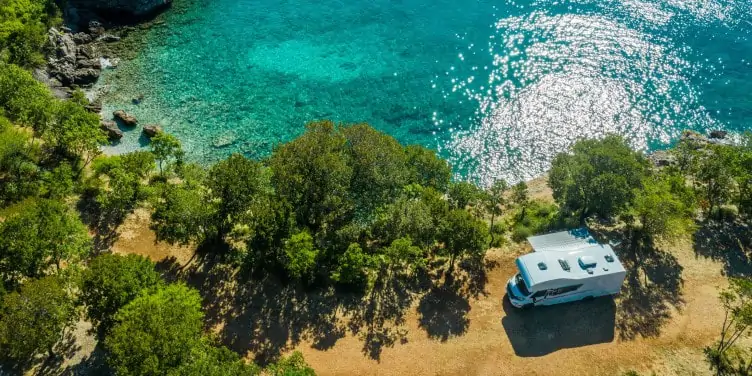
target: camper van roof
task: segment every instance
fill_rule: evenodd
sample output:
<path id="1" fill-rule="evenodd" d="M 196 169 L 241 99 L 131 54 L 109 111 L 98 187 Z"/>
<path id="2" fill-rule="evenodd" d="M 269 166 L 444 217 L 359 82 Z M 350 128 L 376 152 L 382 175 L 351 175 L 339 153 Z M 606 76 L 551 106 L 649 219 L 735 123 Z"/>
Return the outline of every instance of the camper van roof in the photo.
<path id="1" fill-rule="evenodd" d="M 547 251 L 571 251 L 579 249 L 588 248 L 598 244 L 596 240 L 590 235 L 587 229 L 583 228 L 536 236 L 526 238 L 536 252 Z"/>
<path id="2" fill-rule="evenodd" d="M 562 248 L 553 247 L 553 243 L 546 243 L 549 247 L 519 257 L 516 262 L 522 276 L 528 286 L 533 287 L 539 284 L 555 280 L 581 280 L 611 274 L 624 273 L 625 269 L 612 249 L 609 245 L 599 244 L 593 240 L 593 243 L 575 245 L 571 242 L 564 241 Z M 552 235 L 566 239 L 569 232 L 555 234 L 545 235 L 551 239 L 556 239 Z M 588 238 L 593 239 L 588 234 Z"/>

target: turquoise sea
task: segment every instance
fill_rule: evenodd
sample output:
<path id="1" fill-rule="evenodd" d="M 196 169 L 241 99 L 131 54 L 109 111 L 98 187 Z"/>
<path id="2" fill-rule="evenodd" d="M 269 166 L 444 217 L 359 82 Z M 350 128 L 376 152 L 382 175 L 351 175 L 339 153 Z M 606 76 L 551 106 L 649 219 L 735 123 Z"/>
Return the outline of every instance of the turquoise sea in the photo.
<path id="1" fill-rule="evenodd" d="M 407 143 L 418 143 L 437 150 L 453 164 L 458 176 L 486 183 L 500 177 L 515 180 L 536 176 L 546 169 L 553 155 L 581 137 L 621 133 L 637 148 L 654 149 L 668 146 L 685 129 L 723 129 L 735 132 L 752 129 L 752 0 L 492 0 L 198 0 L 182 11 L 168 11 L 164 23 L 149 30 L 146 45 L 136 58 L 107 73 L 100 84 L 105 91 L 104 113 L 122 108 L 136 115 L 142 124 L 157 123 L 182 140 L 192 160 L 209 163 L 236 151 L 257 158 L 268 154 L 275 145 L 298 136 L 311 119 L 330 119 L 342 122 L 367 122 Z M 138 130 L 128 132 L 122 142 L 107 148 L 110 153 L 131 150 L 145 143 Z M 142 96 L 139 105 L 131 101 Z"/>

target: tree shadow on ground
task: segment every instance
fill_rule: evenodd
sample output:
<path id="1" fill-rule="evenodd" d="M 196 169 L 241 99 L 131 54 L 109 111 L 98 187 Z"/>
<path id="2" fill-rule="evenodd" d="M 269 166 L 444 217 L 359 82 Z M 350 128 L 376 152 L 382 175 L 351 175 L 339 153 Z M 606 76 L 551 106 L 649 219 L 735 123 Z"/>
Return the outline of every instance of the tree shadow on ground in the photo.
<path id="1" fill-rule="evenodd" d="M 435 339 L 440 339 L 443 343 L 451 337 L 462 335 L 467 331 L 469 324 L 469 320 L 467 315 L 471 308 L 468 299 L 468 294 L 467 289 L 464 289 L 460 279 L 454 278 L 452 274 L 448 274 L 443 284 L 439 286 L 433 286 L 427 294 L 422 297 L 418 306 L 419 320 L 419 326 L 426 331 L 429 337 Z"/>
<path id="2" fill-rule="evenodd" d="M 503 306 L 506 315 L 502 319 L 502 324 L 516 355 L 523 357 L 536 357 L 543 356 L 562 349 L 579 347 L 602 343 L 607 343 L 614 340 L 614 335 L 616 315 L 616 306 L 611 296 L 584 301 L 548 306 L 535 307 L 530 309 L 521 309 L 513 307 L 505 295 Z"/>
<path id="3" fill-rule="evenodd" d="M 639 336 L 646 337 L 654 337 L 660 335 L 662 326 L 671 318 L 672 310 L 681 310 L 684 304 L 682 289 L 683 285 L 682 272 L 683 268 L 672 254 L 656 248 L 651 244 L 645 244 L 635 247 L 630 251 L 621 251 L 620 257 L 627 271 L 624 285 L 622 286 L 617 313 L 616 325 L 619 330 L 620 340 L 632 340 Z"/>
<path id="4" fill-rule="evenodd" d="M 93 248 L 96 254 L 110 249 L 118 239 L 119 235 L 117 231 L 118 227 L 123 223 L 129 213 L 132 212 L 132 208 L 124 211 L 107 211 L 103 210 L 100 204 L 96 202 L 95 195 L 89 193 L 81 195 L 76 204 L 76 208 L 80 214 L 82 222 L 88 226 L 93 233 Z"/>
<path id="5" fill-rule="evenodd" d="M 694 250 L 697 255 L 710 258 L 723 263 L 725 275 L 731 277 L 752 277 L 752 227 L 742 223 L 734 222 L 707 221 L 701 224 L 694 236 Z"/>
<path id="6" fill-rule="evenodd" d="M 97 345 L 93 352 L 76 364 L 65 368 L 60 374 L 60 376 L 88 376 L 111 375 L 114 373 L 107 367 L 105 353 L 100 343 Z"/>

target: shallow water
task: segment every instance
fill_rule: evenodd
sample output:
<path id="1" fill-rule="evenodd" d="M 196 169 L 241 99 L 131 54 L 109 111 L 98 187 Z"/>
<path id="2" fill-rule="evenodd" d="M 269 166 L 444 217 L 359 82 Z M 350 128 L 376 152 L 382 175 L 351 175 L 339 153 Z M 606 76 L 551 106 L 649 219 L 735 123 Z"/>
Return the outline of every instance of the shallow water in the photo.
<path id="1" fill-rule="evenodd" d="M 182 139 L 192 159 L 207 163 L 237 151 L 256 158 L 267 155 L 275 145 L 298 136 L 311 119 L 331 119 L 343 122 L 366 122 L 398 138 L 402 143 L 417 143 L 436 149 L 451 161 L 460 177 L 487 183 L 497 178 L 515 180 L 533 177 L 548 168 L 551 158 L 578 138 L 616 132 L 626 136 L 636 148 L 653 149 L 667 146 L 685 129 L 724 129 L 737 132 L 752 128 L 752 0 L 580 0 L 576 1 L 402 0 L 342 1 L 325 0 L 201 0 L 186 11 L 167 14 L 165 24 L 149 30 L 148 43 L 138 57 L 107 73 L 102 83 L 109 91 L 105 98 L 105 114 L 121 107 L 135 114 L 143 124 L 158 123 Z M 144 144 L 136 130 L 108 151 L 126 151 Z M 131 101 L 143 95 L 139 105 Z"/>

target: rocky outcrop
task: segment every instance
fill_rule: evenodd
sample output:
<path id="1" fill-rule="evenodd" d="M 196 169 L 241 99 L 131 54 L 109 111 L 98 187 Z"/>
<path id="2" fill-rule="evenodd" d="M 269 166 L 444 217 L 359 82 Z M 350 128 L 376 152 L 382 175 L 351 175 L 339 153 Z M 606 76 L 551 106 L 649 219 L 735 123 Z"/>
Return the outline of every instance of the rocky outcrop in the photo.
<path id="1" fill-rule="evenodd" d="M 660 150 L 652 153 L 647 158 L 657 167 L 663 167 L 670 166 L 676 164 L 676 158 L 669 152 L 664 150 Z"/>
<path id="2" fill-rule="evenodd" d="M 100 128 L 107 132 L 108 140 L 115 141 L 121 139 L 123 136 L 123 132 L 118 128 L 117 124 L 113 121 L 105 120 L 100 123 Z"/>
<path id="3" fill-rule="evenodd" d="M 48 64 L 47 75 L 52 78 L 60 82 L 64 86 L 78 85 L 79 86 L 89 86 L 96 82 L 101 72 L 102 68 L 99 55 L 95 47 L 90 44 L 95 40 L 91 35 L 81 32 L 74 34 L 64 32 L 55 28 L 51 28 L 48 33 L 48 37 L 52 51 L 48 59 Z"/>
<path id="4" fill-rule="evenodd" d="M 113 117 L 117 120 L 128 126 L 136 126 L 138 123 L 137 119 L 134 116 L 127 113 L 123 110 L 118 110 L 113 112 Z"/>
<path id="5" fill-rule="evenodd" d="M 153 137 L 162 132 L 161 126 L 153 124 L 149 124 L 151 125 L 145 125 L 143 128 L 143 132 L 146 136 L 150 138 Z"/>

